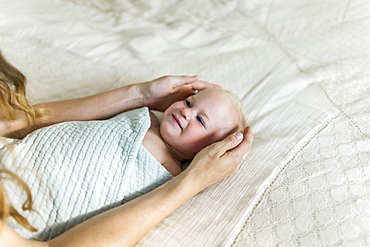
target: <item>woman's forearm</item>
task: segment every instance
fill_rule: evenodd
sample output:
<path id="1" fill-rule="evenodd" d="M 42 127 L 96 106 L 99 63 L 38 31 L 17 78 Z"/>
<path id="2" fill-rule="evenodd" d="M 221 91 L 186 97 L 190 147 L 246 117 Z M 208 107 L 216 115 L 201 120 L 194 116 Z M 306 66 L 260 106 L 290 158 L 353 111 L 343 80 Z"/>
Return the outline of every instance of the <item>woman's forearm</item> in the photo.
<path id="1" fill-rule="evenodd" d="M 188 176 L 181 174 L 153 191 L 138 198 L 128 203 L 96 216 L 64 233 L 60 236 L 49 242 L 50 246 L 63 246 L 67 247 L 72 246 L 133 246 L 141 239 L 156 225 L 169 215 L 182 204 L 199 192 L 202 188 L 196 186 L 192 186 L 191 180 L 195 180 Z"/>
<path id="2" fill-rule="evenodd" d="M 56 123 L 66 121 L 72 121 L 76 120 L 81 121 L 85 120 L 106 119 L 125 111 L 143 106 L 143 100 L 138 84 L 132 84 L 112 90 L 94 95 L 85 97 L 61 101 L 44 103 L 33 106 L 39 108 L 44 108 L 49 109 L 52 113 L 52 117 L 47 122 L 40 120 L 38 120 L 37 124 L 45 124 Z"/>
<path id="3" fill-rule="evenodd" d="M 50 114 L 46 119 L 35 119 L 34 123 L 30 125 L 25 119 L 20 118 L 16 121 L 10 123 L 6 123 L 0 119 L 0 123 L 3 122 L 7 124 L 7 128 L 0 128 L 0 129 L 5 129 L 7 132 L 0 135 L 2 136 L 14 138 L 22 138 L 31 132 L 37 129 L 57 123 L 68 121 L 80 121 L 89 120 L 106 119 L 125 111 L 144 106 L 143 105 L 143 97 L 140 91 L 139 84 L 132 84 L 112 90 L 94 95 L 80 98 L 53 102 L 43 103 L 34 105 L 35 108 L 42 108 L 47 109 Z"/>

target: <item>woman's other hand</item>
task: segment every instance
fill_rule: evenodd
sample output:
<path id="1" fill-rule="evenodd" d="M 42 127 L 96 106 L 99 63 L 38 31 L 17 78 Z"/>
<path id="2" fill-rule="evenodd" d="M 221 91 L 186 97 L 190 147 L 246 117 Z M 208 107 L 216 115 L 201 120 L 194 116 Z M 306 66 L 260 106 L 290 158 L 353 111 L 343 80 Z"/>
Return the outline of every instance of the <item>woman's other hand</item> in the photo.
<path id="1" fill-rule="evenodd" d="M 233 134 L 221 141 L 213 144 L 205 148 L 196 155 L 190 165 L 183 173 L 191 177 L 193 181 L 194 189 L 199 191 L 231 175 L 237 172 L 241 164 L 245 158 L 250 152 L 253 140 L 253 134 L 250 126 L 245 128 L 243 135 L 241 132 Z"/>
<path id="2" fill-rule="evenodd" d="M 185 99 L 196 92 L 196 90 L 202 90 L 208 88 L 221 88 L 221 86 L 203 81 L 199 81 L 197 76 L 164 76 L 159 78 L 152 81 L 141 83 L 139 84 L 141 88 L 141 93 L 143 96 L 143 105 L 147 106 L 153 110 L 163 111 L 174 102 Z"/>

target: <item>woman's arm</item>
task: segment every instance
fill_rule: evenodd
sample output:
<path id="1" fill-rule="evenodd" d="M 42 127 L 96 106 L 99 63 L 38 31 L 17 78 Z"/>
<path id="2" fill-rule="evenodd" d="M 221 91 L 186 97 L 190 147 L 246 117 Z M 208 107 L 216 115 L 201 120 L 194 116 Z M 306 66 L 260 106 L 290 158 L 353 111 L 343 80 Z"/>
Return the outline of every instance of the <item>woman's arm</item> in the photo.
<path id="1" fill-rule="evenodd" d="M 33 123 L 29 124 L 26 120 L 20 116 L 13 122 L 0 121 L 0 130 L 8 131 L 6 133 L 0 132 L 3 136 L 13 138 L 22 138 L 31 132 L 39 128 L 44 127 L 49 125 L 66 121 L 80 121 L 96 119 L 105 119 L 127 110 L 142 106 L 142 99 L 139 94 L 139 88 L 138 84 L 133 84 L 105 92 L 90 96 L 67 100 L 39 104 L 32 106 L 36 109 L 41 108 L 47 109 L 50 114 L 46 119 L 35 119 Z"/>

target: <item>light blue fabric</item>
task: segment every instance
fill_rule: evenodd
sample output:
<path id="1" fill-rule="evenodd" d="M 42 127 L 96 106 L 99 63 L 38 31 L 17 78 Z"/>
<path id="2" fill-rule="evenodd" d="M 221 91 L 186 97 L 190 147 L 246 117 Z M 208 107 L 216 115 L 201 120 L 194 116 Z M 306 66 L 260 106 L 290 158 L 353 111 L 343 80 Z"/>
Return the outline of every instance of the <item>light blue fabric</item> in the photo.
<path id="1" fill-rule="evenodd" d="M 101 212 L 119 205 L 153 189 L 173 177 L 142 145 L 142 140 L 151 124 L 148 108 L 140 108 L 120 114 L 108 120 L 101 121 L 67 122 L 55 125 L 35 131 L 22 140 L 14 140 L 12 144 L 3 145 L 0 151 L 0 156 L 7 167 L 21 176 L 31 188 L 34 198 L 35 207 L 40 216 L 34 213 L 28 213 L 27 218 L 40 230 L 37 234 L 43 241 L 54 237 L 77 224 Z M 19 205 L 20 192 L 11 186 L 7 185 L 13 200 Z M 29 232 L 14 226 L 17 232 L 26 237 L 31 237 Z"/>

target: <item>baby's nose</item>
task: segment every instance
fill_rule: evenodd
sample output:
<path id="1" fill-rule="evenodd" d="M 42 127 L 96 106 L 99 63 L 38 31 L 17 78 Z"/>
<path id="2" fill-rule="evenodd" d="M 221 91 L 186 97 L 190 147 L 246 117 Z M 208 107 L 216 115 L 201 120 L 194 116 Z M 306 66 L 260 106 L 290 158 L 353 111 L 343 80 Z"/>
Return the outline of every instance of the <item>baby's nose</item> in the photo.
<path id="1" fill-rule="evenodd" d="M 187 120 L 191 119 L 190 118 L 191 113 L 191 109 L 189 108 L 182 108 L 181 111 L 181 115 Z"/>

